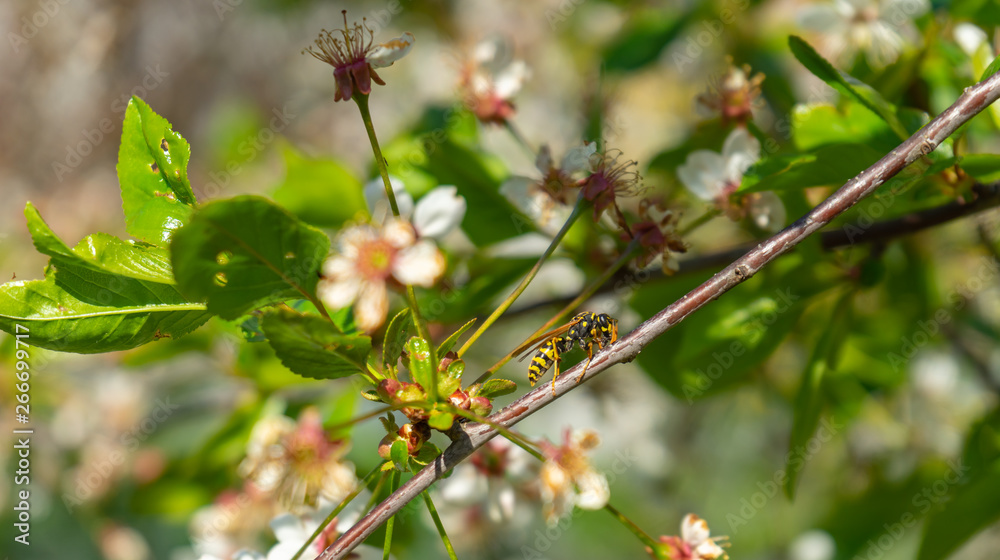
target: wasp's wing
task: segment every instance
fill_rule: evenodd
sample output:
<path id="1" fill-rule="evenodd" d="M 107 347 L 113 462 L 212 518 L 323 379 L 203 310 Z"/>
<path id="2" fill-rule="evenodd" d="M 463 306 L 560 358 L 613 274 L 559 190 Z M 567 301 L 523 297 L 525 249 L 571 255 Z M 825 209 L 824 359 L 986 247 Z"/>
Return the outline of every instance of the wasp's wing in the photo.
<path id="1" fill-rule="evenodd" d="M 553 338 L 561 335 L 569 331 L 576 322 L 571 322 L 536 337 L 526 342 L 513 351 L 512 355 L 517 356 L 523 354 L 518 361 L 523 361 L 526 357 L 530 355 L 530 351 L 535 350 L 543 345 Z"/>

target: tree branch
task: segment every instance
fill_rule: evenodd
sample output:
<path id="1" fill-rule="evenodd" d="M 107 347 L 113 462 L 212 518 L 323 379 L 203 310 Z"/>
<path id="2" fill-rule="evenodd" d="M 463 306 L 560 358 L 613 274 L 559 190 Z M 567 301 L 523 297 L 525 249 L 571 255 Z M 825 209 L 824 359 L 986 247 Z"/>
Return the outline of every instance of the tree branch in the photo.
<path id="1" fill-rule="evenodd" d="M 976 183 L 972 186 L 973 199 L 969 201 L 956 200 L 944 205 L 910 213 L 900 217 L 875 223 L 867 227 L 851 224 L 839 229 L 819 233 L 822 248 L 829 251 L 864 243 L 881 243 L 988 210 L 1000 206 L 1000 181 L 986 184 Z M 697 256 L 681 261 L 676 275 L 688 274 L 725 265 L 745 254 L 756 245 L 752 243 Z M 574 300 L 575 296 L 563 296 L 529 304 L 509 312 L 506 317 L 514 316 L 558 304 L 562 305 Z M 595 293 L 604 293 L 614 290 L 621 280 L 634 276 L 635 272 L 623 271 L 615 276 Z M 658 270 L 647 272 L 652 280 L 670 278 Z"/>
<path id="2" fill-rule="evenodd" d="M 630 333 L 594 356 L 584 379 L 592 378 L 615 364 L 633 360 L 647 343 L 661 335 L 695 311 L 754 275 L 763 267 L 827 224 L 836 216 L 847 210 L 915 160 L 929 153 L 962 125 L 1000 97 L 1000 72 L 966 90 L 956 102 L 895 149 L 852 179 L 806 215 L 784 230 L 761 243 L 708 280 L 640 325 Z M 420 471 L 335 541 L 316 560 L 331 560 L 343 558 L 388 519 L 447 472 L 499 432 L 485 423 L 462 427 L 457 424 L 452 432 L 453 442 L 435 461 Z M 556 380 L 554 392 L 543 384 L 490 417 L 493 422 L 510 427 L 574 388 L 582 362 L 565 372 Z"/>

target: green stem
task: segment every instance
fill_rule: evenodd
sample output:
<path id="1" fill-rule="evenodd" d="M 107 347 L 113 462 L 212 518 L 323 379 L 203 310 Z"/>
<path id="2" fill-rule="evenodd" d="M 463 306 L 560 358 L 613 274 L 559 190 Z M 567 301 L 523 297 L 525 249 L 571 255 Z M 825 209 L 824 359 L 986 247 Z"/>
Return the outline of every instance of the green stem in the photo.
<path id="1" fill-rule="evenodd" d="M 561 319 L 567 315 L 588 299 L 619 270 L 633 258 L 640 248 L 638 241 L 632 240 L 619 258 L 598 277 L 593 281 L 572 301 L 537 330 L 526 338 L 525 342 L 534 338 L 547 331 Z M 501 367 L 514 357 L 513 350 L 505 356 L 480 376 L 474 383 L 482 383 L 494 374 Z"/>
<path id="2" fill-rule="evenodd" d="M 447 534 L 440 518 L 428 492 L 426 490 L 421 493 L 428 509 L 451 560 L 458 560 L 451 542 Z"/>
<path id="3" fill-rule="evenodd" d="M 355 94 L 353 98 L 358 106 L 363 120 L 387 195 L 393 215 L 398 218 L 400 214 L 388 173 L 386 161 L 380 148 L 370 114 L 367 95 Z M 419 336 L 427 341 L 431 348 L 430 356 L 436 371 L 437 363 L 434 349 L 427 325 L 420 313 L 417 304 L 413 287 L 408 285 L 406 291 L 408 303 L 413 313 L 414 320 Z M 431 394 L 434 395 L 433 399 L 437 401 L 437 394 L 436 385 L 437 379 L 434 375 Z"/>
<path id="4" fill-rule="evenodd" d="M 618 510 L 609 503 L 603 507 L 611 514 L 641 541 L 647 546 L 653 550 L 657 550 L 661 543 L 656 541 Z"/>
<path id="5" fill-rule="evenodd" d="M 514 138 L 526 151 L 532 159 L 533 164 L 537 155 L 537 154 L 525 137 L 515 125 L 508 119 L 504 121 L 504 123 L 507 130 Z"/>
<path id="6" fill-rule="evenodd" d="M 561 229 L 552 240 L 549 246 L 536 263 L 516 288 L 468 339 L 458 351 L 458 355 L 462 356 L 468 349 L 513 303 L 523 292 L 536 275 L 544 263 L 554 251 L 571 227 L 582 213 L 586 200 L 580 195 L 571 214 Z"/>
<path id="7" fill-rule="evenodd" d="M 383 560 L 389 560 L 391 544 L 395 519 L 395 515 L 391 516 L 386 523 L 386 530 L 383 551 Z M 394 493 L 398 488 L 401 474 L 398 470 L 394 469 L 391 476 L 390 489 L 390 494 Z"/>
<path id="8" fill-rule="evenodd" d="M 682 237 L 689 234 L 702 225 L 703 225 L 722 213 L 717 208 L 712 208 L 688 224 L 684 226 L 684 228 L 678 231 L 678 235 Z"/>
<path id="9" fill-rule="evenodd" d="M 317 528 L 296 553 L 292 556 L 291 560 L 297 560 L 305 552 L 309 545 L 313 542 L 344 508 L 364 490 L 369 482 L 379 471 L 384 462 L 376 466 L 372 471 L 367 474 L 357 486 L 326 518 Z"/>
<path id="10" fill-rule="evenodd" d="M 392 186 L 389 178 L 387 165 L 380 148 L 373 125 L 369 109 L 368 100 L 370 96 L 356 93 L 353 98 L 359 108 L 373 151 L 384 185 L 393 215 L 397 217 L 400 215 Z"/>
<path id="11" fill-rule="evenodd" d="M 374 506 L 380 495 L 381 490 L 390 475 L 390 472 L 383 472 L 380 476 L 378 481 L 366 505 L 362 515 L 367 514 Z"/>

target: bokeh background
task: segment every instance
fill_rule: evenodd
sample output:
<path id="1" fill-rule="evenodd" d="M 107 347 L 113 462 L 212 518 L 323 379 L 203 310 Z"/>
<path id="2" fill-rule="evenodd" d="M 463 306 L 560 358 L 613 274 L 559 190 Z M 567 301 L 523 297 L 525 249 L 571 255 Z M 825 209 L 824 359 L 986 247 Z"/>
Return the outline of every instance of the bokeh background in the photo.
<path id="1" fill-rule="evenodd" d="M 21 212 L 29 200 L 69 244 L 96 230 L 126 237 L 114 167 L 127 96 L 139 95 L 192 144 L 191 183 L 201 200 L 271 191 L 284 180 L 289 150 L 337 160 L 362 182 L 374 177 L 368 141 L 354 107 L 332 103 L 334 87 L 329 68 L 300 53 L 322 28 L 339 27 L 343 8 L 352 20 L 365 17 L 379 40 L 411 30 L 418 40 L 409 57 L 380 73 L 389 86 L 376 87 L 371 109 L 381 138 L 388 140 L 416 125 L 431 107 L 454 107 L 461 62 L 478 42 L 499 37 L 532 72 L 518 96 L 516 121 L 525 137 L 559 154 L 593 135 L 594 112 L 603 114 L 601 135 L 667 190 L 677 181 L 649 164 L 686 140 L 699 121 L 693 101 L 727 65 L 727 55 L 767 75 L 757 118 L 765 128 L 796 102 L 834 99 L 788 54 L 787 34 L 811 34 L 798 17 L 809 3 L 789 0 L 690 2 L 621 2 L 597 0 L 348 2 L 236 0 L 171 1 L 13 0 L 0 3 L 0 21 L 9 44 L 0 45 L 0 278 L 41 278 L 47 259 L 33 250 Z M 597 467 L 613 473 L 612 502 L 652 534 L 676 534 L 682 515 L 693 511 L 708 520 L 715 534 L 729 534 L 733 559 L 829 560 L 864 556 L 868 541 L 885 533 L 901 512 L 926 513 L 914 498 L 941 479 L 962 451 L 969 428 L 997 405 L 1000 360 L 989 328 L 959 344 L 937 335 L 899 368 L 870 369 L 862 359 L 838 373 L 845 396 L 828 419 L 833 435 L 810 452 L 797 500 L 790 502 L 772 482 L 784 466 L 794 393 L 814 339 L 791 336 L 744 384 L 693 404 L 670 395 L 636 364 L 619 366 L 522 423 L 522 432 L 558 441 L 567 427 L 594 429 L 605 441 L 593 457 Z M 0 476 L 0 554 L 19 559 L 196 559 L 197 516 L 234 486 L 251 423 L 243 421 L 266 403 L 340 403 L 358 392 L 349 382 L 306 382 L 284 369 L 266 347 L 240 342 L 228 326 L 212 324 L 186 338 L 121 353 L 84 356 L 41 351 L 32 386 L 32 546 L 12 545 L 11 448 L 0 448 L 5 475 Z M 441 506 L 451 535 L 467 558 L 643 558 L 642 547 L 604 512 L 583 512 L 547 536 L 535 502 L 506 527 L 491 526 L 460 507 Z M 920 236 L 913 246 L 937 257 L 922 264 L 921 278 L 940 299 L 894 319 L 875 314 L 856 319 L 912 336 L 917 329 L 908 317 L 930 317 L 981 264 L 981 254 L 951 249 L 976 243 L 976 226 L 962 221 Z M 548 317 L 544 308 L 506 320 L 468 355 L 469 369 L 485 368 Z M 400 559 L 445 556 L 423 510 L 398 527 Z M 514 174 L 535 175 L 533 159 L 500 127 L 480 126 L 480 143 Z M 524 304 L 570 294 L 584 279 L 570 261 L 556 262 L 544 272 Z M 953 22 L 990 12 L 989 2 L 965 2 L 965 12 L 936 1 L 921 21 L 921 31 L 948 38 Z M 970 299 L 969 313 L 988 326 L 1000 319 L 1000 293 L 995 270 Z M 380 426 L 370 422 L 355 429 L 349 458 L 362 474 L 375 465 Z M 695 253 L 751 239 L 725 220 L 691 238 Z M 955 558 L 994 559 L 1000 546 L 1000 525 L 973 538 Z M 921 531 L 919 524 L 899 532 L 880 559 L 914 558 Z M 625 332 L 644 318 L 621 303 L 629 294 L 611 293 L 593 307 L 615 309 Z M 12 377 L 4 374 L 0 389 L 5 404 L 0 431 L 12 429 Z M 264 547 L 274 538 L 259 524 L 246 541 Z M 952 100 L 936 89 L 928 107 L 939 111 Z M 288 115 L 288 124 L 269 132 L 276 111 Z M 523 383 L 521 365 L 510 365 L 504 373 Z M 872 295 L 872 307 L 891 313 L 884 298 Z M 825 317 L 806 313 L 803 324 L 821 323 Z M 712 39 L 689 51 L 706 30 Z M 691 56 L 691 64 L 678 64 L 677 53 Z"/>

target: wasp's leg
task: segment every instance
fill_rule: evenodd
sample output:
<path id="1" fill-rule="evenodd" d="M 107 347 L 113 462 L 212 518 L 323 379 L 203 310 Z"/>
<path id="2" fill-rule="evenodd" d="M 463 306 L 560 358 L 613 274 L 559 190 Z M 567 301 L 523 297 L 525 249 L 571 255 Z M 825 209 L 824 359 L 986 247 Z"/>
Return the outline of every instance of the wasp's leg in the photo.
<path id="1" fill-rule="evenodd" d="M 588 354 L 588 359 L 582 372 L 577 379 L 577 383 L 580 383 L 585 375 L 590 364 L 592 360 L 593 354 L 593 342 L 589 342 L 586 349 Z"/>
<path id="2" fill-rule="evenodd" d="M 554 370 L 552 379 L 551 388 L 553 396 L 556 396 L 555 388 L 555 384 L 558 377 L 560 373 L 560 360 L 558 343 L 553 345 L 554 364 Z"/>

